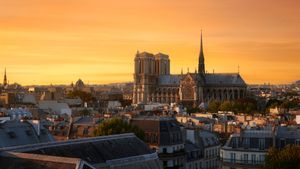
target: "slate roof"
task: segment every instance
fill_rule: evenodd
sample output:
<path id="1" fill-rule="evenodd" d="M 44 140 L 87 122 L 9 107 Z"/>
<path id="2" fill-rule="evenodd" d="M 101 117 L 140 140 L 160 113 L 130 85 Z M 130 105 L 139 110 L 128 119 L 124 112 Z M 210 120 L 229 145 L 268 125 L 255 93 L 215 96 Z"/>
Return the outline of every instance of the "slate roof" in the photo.
<path id="1" fill-rule="evenodd" d="M 220 144 L 218 137 L 213 133 L 208 131 L 202 130 L 201 130 L 199 134 L 200 137 L 202 141 L 204 147 L 208 147 L 221 145 Z"/>
<path id="2" fill-rule="evenodd" d="M 83 116 L 81 117 L 72 124 L 75 125 L 94 125 L 98 123 L 98 120 L 94 120 L 94 118 L 90 116 Z"/>
<path id="3" fill-rule="evenodd" d="M 278 126 L 277 130 L 276 135 L 277 138 L 294 139 L 300 139 L 300 129 L 299 127 L 285 126 Z"/>
<path id="4" fill-rule="evenodd" d="M 250 130 L 244 130 L 242 133 L 242 137 L 255 138 L 266 138 L 270 137 L 269 138 L 273 137 L 273 133 L 272 130 L 267 128 L 268 129 L 254 130 L 248 129 Z"/>
<path id="5" fill-rule="evenodd" d="M 240 133 L 237 133 L 231 134 L 230 138 L 228 139 L 226 143 L 223 147 L 223 149 L 251 149 L 257 151 L 265 151 L 270 148 L 273 144 L 273 138 L 272 130 L 269 128 L 265 128 L 267 129 L 255 130 L 251 129 L 245 130 Z M 260 140 L 264 140 L 264 144 L 262 145 L 259 144 Z M 247 139 L 244 138 L 248 138 L 247 140 L 249 140 L 248 142 L 244 141 Z"/>
<path id="6" fill-rule="evenodd" d="M 205 85 L 212 86 L 246 86 L 246 83 L 238 73 L 208 73 L 206 74 L 205 75 Z M 179 86 L 180 82 L 180 80 L 186 75 L 180 75 L 182 74 L 178 75 L 160 75 L 158 78 L 158 84 L 161 85 L 175 85 Z M 190 73 L 190 74 L 195 80 L 197 76 L 195 73 Z"/>
<path id="7" fill-rule="evenodd" d="M 37 133 L 34 128 L 31 124 L 25 121 L 23 122 L 17 121 L 13 120 L 15 121 L 7 121 L 3 123 L 0 124 L 0 148 L 5 147 L 17 146 L 22 145 L 31 144 L 54 141 L 54 139 L 50 133 L 45 129 L 41 126 L 41 131 L 42 131 L 39 137 L 38 137 Z"/>
<path id="8" fill-rule="evenodd" d="M 230 85 L 245 86 L 246 84 L 242 78 L 238 73 L 211 73 L 209 74 L 205 74 L 205 77 L 206 85 Z"/>
<path id="9" fill-rule="evenodd" d="M 202 148 L 201 145 L 199 145 L 192 143 L 188 141 L 186 141 L 185 144 L 185 150 L 186 152 L 190 152 L 199 150 L 203 150 L 203 146 Z"/>
<path id="10" fill-rule="evenodd" d="M 124 134 L 105 136 L 72 140 L 65 141 L 59 142 L 53 142 L 45 144 L 44 143 L 32 145 L 28 145 L 19 147 L 13 147 L 4 149 L 0 149 L 0 155 L 2 155 L 6 152 L 21 152 L 33 154 L 37 154 L 57 157 L 78 158 L 83 160 L 90 164 L 96 168 L 104 164 L 107 164 L 113 168 L 134 168 L 161 169 L 158 158 L 157 153 L 152 150 L 143 142 L 139 139 L 132 133 L 127 133 L 129 134 Z"/>
<path id="11" fill-rule="evenodd" d="M 160 146 L 166 145 L 181 144 L 183 143 L 182 133 L 181 132 L 180 125 L 176 119 L 169 117 L 158 117 L 153 116 L 151 117 L 140 117 L 132 119 L 131 123 L 138 126 L 146 132 L 152 132 L 159 133 L 159 142 Z"/>
<path id="12" fill-rule="evenodd" d="M 158 78 L 158 84 L 161 85 L 177 85 L 179 86 L 180 81 L 183 77 L 183 75 L 160 75 Z"/>

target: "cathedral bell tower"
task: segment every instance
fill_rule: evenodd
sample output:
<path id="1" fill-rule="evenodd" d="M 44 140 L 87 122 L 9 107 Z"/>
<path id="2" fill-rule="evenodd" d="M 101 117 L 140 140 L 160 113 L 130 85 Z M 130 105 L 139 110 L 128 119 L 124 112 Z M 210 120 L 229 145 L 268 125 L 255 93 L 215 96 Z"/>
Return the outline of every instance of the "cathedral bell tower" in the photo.
<path id="1" fill-rule="evenodd" d="M 133 104 L 143 103 L 147 103 L 149 101 L 149 97 L 156 83 L 155 64 L 155 59 L 154 55 L 150 53 L 144 52 L 140 53 L 138 51 L 135 57 L 134 62 L 135 69 L 134 67 L 134 83 L 133 100 Z"/>

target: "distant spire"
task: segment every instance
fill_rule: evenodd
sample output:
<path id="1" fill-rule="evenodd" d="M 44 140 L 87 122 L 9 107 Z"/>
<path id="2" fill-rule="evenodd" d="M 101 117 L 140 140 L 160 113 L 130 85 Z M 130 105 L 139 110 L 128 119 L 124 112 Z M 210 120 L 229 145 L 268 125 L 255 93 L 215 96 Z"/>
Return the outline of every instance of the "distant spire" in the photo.
<path id="1" fill-rule="evenodd" d="M 202 33 L 202 29 L 201 29 L 200 44 L 200 51 L 199 56 L 198 69 L 198 73 L 206 74 L 205 73 L 205 64 L 204 59 L 203 46 Z"/>
<path id="2" fill-rule="evenodd" d="M 3 85 L 6 86 L 8 84 L 7 81 L 6 68 L 5 69 L 4 76 Z"/>
<path id="3" fill-rule="evenodd" d="M 200 56 L 202 52 L 203 55 L 203 47 L 202 34 L 202 30 L 201 28 L 201 32 L 200 43 Z"/>

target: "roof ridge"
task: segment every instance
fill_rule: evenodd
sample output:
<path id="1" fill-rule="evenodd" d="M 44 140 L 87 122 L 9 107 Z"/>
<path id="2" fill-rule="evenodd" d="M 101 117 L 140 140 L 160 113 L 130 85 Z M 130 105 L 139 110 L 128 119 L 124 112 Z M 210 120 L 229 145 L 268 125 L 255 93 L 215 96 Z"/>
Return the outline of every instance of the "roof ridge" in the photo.
<path id="1" fill-rule="evenodd" d="M 71 143 L 79 144 L 82 143 L 97 141 L 102 141 L 112 139 L 121 139 L 134 137 L 136 136 L 132 133 L 125 133 L 123 134 L 118 134 L 105 136 L 101 136 L 89 138 L 83 138 L 71 140 L 61 141 L 57 141 L 41 143 L 34 144 L 24 145 L 9 147 L 0 148 L 0 155 L 1 153 L 1 152 L 10 151 L 15 151 L 13 150 L 22 151 L 39 149 L 47 147 L 56 147 L 70 144 Z"/>
<path id="2" fill-rule="evenodd" d="M 231 72 L 228 72 L 224 73 L 206 73 L 206 76 L 208 74 L 209 75 L 218 74 L 227 75 L 225 74 L 232 75 L 238 75 L 240 73 Z"/>

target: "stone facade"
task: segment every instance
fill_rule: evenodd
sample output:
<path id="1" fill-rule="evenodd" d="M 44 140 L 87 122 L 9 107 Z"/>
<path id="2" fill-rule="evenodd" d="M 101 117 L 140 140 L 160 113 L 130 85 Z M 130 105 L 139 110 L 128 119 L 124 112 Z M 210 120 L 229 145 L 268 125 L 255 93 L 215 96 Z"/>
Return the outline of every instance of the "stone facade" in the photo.
<path id="1" fill-rule="evenodd" d="M 182 104 L 195 106 L 203 103 L 207 103 L 213 100 L 223 101 L 224 100 L 230 100 L 244 98 L 246 95 L 246 84 L 239 73 L 206 73 L 205 68 L 204 55 L 203 51 L 202 36 L 201 34 L 201 40 L 198 69 L 195 73 L 177 74 L 170 74 L 170 61 L 169 56 L 161 53 L 155 55 L 145 52 L 139 53 L 138 51 L 134 60 L 134 81 L 133 104 L 154 102 L 165 103 L 182 103 Z"/>

